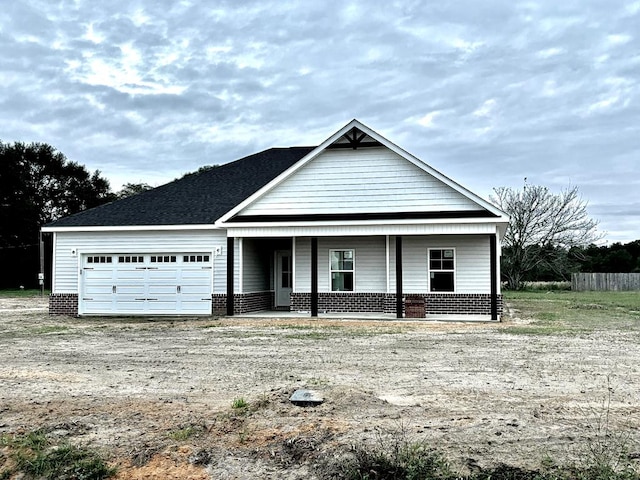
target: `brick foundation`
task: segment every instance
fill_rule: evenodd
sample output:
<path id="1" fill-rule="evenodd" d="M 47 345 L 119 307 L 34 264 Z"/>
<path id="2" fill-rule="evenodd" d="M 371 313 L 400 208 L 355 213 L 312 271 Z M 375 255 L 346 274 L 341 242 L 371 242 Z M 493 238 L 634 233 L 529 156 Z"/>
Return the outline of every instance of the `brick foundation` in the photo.
<path id="1" fill-rule="evenodd" d="M 373 293 L 333 292 L 331 293 L 318 293 L 318 311 L 322 313 L 332 313 L 347 312 L 351 313 L 364 312 L 396 313 L 396 294 Z M 486 294 L 408 294 L 406 296 L 414 299 L 421 296 L 425 298 L 425 305 L 426 315 L 491 315 L 491 296 Z M 310 293 L 291 293 L 291 311 L 310 311 Z M 418 318 L 422 307 L 411 306 L 410 318 Z M 498 315 L 502 315 L 503 307 L 502 295 L 498 295 Z"/>
<path id="2" fill-rule="evenodd" d="M 395 313 L 395 295 L 383 293 L 365 293 L 343 292 L 324 292 L 318 294 L 318 311 L 327 313 L 348 312 L 354 313 L 363 312 Z M 291 293 L 291 311 L 301 311 L 308 312 L 311 308 L 311 293 Z"/>
<path id="3" fill-rule="evenodd" d="M 226 298 L 227 298 L 226 294 L 212 294 L 212 315 L 222 316 L 226 314 L 227 309 L 226 302 Z"/>
<path id="4" fill-rule="evenodd" d="M 467 315 L 491 315 L 491 294 L 438 294 L 432 293 L 425 295 L 426 303 L 426 315 L 444 315 L 448 314 Z M 497 302 L 497 307 L 498 315 L 501 315 L 503 310 L 503 302 L 502 295 L 498 295 Z"/>
<path id="5" fill-rule="evenodd" d="M 257 292 L 244 294 L 234 294 L 234 311 L 239 314 L 264 310 L 272 310 L 274 303 L 274 292 L 268 291 L 261 292 Z"/>
<path id="6" fill-rule="evenodd" d="M 234 294 L 234 315 L 258 311 L 271 310 L 274 308 L 274 292 L 270 291 L 257 292 L 242 294 Z M 215 315 L 226 315 L 227 308 L 226 304 L 227 294 L 212 294 L 212 313 Z"/>
<path id="7" fill-rule="evenodd" d="M 78 316 L 78 294 L 50 294 L 49 299 L 49 315 L 55 315 Z"/>
<path id="8" fill-rule="evenodd" d="M 395 294 L 377 293 L 325 292 L 318 294 L 318 311 L 322 313 L 340 313 L 377 312 L 391 314 L 396 312 Z M 421 294 L 425 299 L 426 315 L 491 315 L 491 298 L 489 294 L 433 294 Z M 234 312 L 237 314 L 274 309 L 274 292 L 269 291 L 234 295 Z M 49 299 L 49 315 L 57 315 L 78 316 L 78 294 L 50 294 Z M 309 312 L 311 293 L 291 293 L 291 311 L 298 312 Z M 226 294 L 212 294 L 212 315 L 226 315 Z M 502 295 L 498 295 L 498 316 L 503 314 L 503 300 Z M 413 317 L 417 313 L 412 310 L 409 314 Z M 406 295 L 415 299 L 416 294 Z"/>
<path id="9" fill-rule="evenodd" d="M 270 291 L 259 292 L 246 294 L 238 294 L 234 295 L 234 309 L 236 314 L 265 310 L 272 310 L 274 302 L 274 293 Z M 57 315 L 78 316 L 78 294 L 51 294 L 49 297 L 49 315 Z M 212 294 L 212 315 L 226 315 L 226 294 Z"/>

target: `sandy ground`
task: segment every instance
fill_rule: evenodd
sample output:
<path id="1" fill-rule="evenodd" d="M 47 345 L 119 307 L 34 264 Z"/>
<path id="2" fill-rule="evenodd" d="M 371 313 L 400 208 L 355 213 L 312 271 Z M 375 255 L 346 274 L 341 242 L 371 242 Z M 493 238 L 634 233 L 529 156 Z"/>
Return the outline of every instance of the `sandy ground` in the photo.
<path id="1" fill-rule="evenodd" d="M 514 323 L 527 321 L 514 315 L 503 324 L 325 320 L 187 319 L 79 319 L 47 316 L 45 299 L 0 299 L 0 433 L 19 433 L 43 427 L 50 435 L 99 450 L 120 469 L 117 478 L 244 479 L 320 479 L 327 466 L 356 445 L 393 441 L 403 436 L 412 441 L 424 441 L 442 451 L 456 467 L 471 469 L 501 463 L 537 468 L 547 456 L 566 463 L 583 457 L 590 444 L 604 436 L 603 425 L 638 456 L 640 435 L 640 339 L 636 333 L 621 332 L 593 335 L 518 335 L 508 332 Z M 312 388 L 326 400 L 318 407 L 296 407 L 287 398 L 298 388 Z M 250 404 L 247 410 L 232 409 L 233 400 L 242 398 Z"/>

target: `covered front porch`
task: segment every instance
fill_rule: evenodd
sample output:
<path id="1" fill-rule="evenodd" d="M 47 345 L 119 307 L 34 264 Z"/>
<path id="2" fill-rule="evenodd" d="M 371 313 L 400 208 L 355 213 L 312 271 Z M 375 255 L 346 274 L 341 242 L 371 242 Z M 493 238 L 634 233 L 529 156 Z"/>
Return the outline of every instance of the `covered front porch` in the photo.
<path id="1" fill-rule="evenodd" d="M 257 236 L 227 237 L 227 295 L 214 295 L 214 312 L 230 316 L 257 316 L 277 318 L 306 316 L 324 318 L 400 319 L 414 316 L 407 309 L 406 298 L 423 299 L 423 312 L 418 318 L 436 320 L 498 320 L 502 305 L 497 278 L 497 239 L 495 234 L 467 235 L 377 235 L 269 237 Z M 450 269 L 443 259 L 436 265 L 435 255 L 452 255 Z"/>

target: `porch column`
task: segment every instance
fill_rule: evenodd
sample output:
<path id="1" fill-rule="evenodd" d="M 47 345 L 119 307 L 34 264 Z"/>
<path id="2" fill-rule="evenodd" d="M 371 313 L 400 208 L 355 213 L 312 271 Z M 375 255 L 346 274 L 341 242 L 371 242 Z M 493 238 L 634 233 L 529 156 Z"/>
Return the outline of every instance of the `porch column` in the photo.
<path id="1" fill-rule="evenodd" d="M 311 300 L 310 298 L 311 316 L 314 317 L 318 316 L 318 246 L 318 242 L 317 237 L 312 237 L 311 240 Z"/>
<path id="2" fill-rule="evenodd" d="M 403 288 L 402 279 L 403 275 L 402 268 L 402 236 L 395 236 L 396 249 L 395 256 L 396 263 L 395 267 L 396 275 L 396 314 L 397 318 L 403 318 Z"/>
<path id="3" fill-rule="evenodd" d="M 234 237 L 227 237 L 227 285 L 226 304 L 227 316 L 234 316 Z"/>
<path id="4" fill-rule="evenodd" d="M 497 236 L 494 234 L 489 235 L 490 251 L 490 298 L 491 320 L 498 320 L 497 296 L 498 294 L 497 261 Z"/>

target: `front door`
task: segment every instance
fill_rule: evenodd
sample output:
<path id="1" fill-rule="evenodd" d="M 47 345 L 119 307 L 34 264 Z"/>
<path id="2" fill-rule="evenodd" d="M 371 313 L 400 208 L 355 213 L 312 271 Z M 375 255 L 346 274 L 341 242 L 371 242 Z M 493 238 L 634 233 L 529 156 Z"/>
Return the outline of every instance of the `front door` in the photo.
<path id="1" fill-rule="evenodd" d="M 292 291 L 292 260 L 291 251 L 287 250 L 278 250 L 276 253 L 276 276 L 275 283 L 276 287 L 275 296 L 276 307 L 290 307 L 290 295 Z"/>

